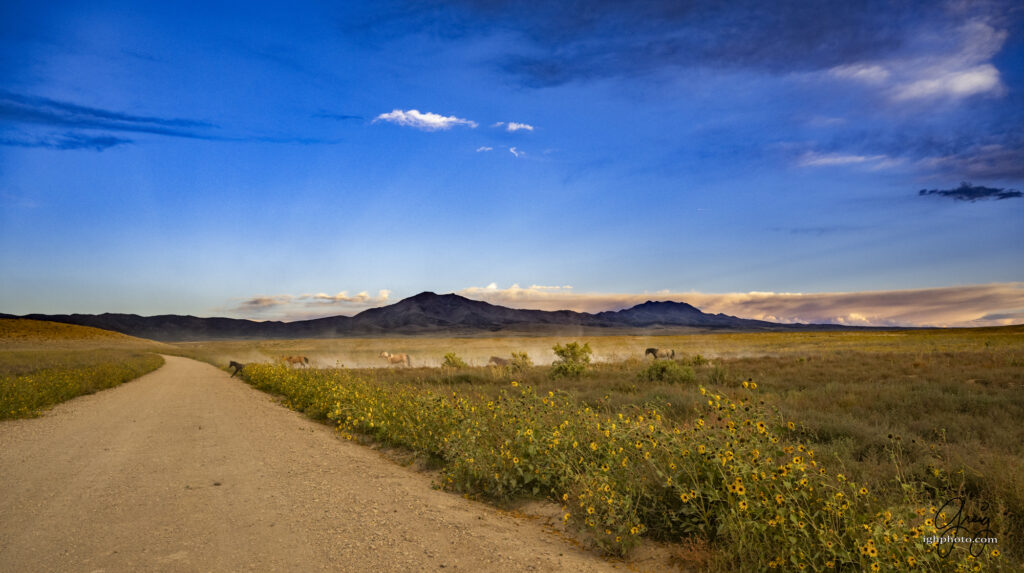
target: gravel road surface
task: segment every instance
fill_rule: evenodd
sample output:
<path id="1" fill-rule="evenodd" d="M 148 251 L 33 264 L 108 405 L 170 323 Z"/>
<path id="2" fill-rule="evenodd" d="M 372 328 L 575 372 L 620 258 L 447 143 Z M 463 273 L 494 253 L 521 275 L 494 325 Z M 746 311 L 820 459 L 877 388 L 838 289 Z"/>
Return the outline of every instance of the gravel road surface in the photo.
<path id="1" fill-rule="evenodd" d="M 0 422 L 0 571 L 365 571 L 621 571 L 625 568 L 573 546 L 536 521 L 513 517 L 480 503 L 432 489 L 430 476 L 391 462 L 372 449 L 344 441 L 329 428 L 279 406 L 273 398 L 204 363 L 168 355 L 164 368 L 119 387 L 58 405 L 40 418 Z"/>

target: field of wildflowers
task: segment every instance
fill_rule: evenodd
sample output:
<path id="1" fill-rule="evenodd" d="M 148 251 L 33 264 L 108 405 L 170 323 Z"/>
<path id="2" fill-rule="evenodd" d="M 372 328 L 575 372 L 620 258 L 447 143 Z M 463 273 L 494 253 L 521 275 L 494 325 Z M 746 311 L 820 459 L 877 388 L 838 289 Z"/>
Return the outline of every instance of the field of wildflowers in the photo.
<path id="1" fill-rule="evenodd" d="M 944 502 L 944 495 L 958 492 L 949 472 L 935 468 L 936 477 L 945 476 L 947 489 L 911 478 L 905 471 L 902 439 L 890 435 L 885 450 L 892 462 L 894 491 L 880 492 L 846 475 L 841 462 L 823 459 L 808 442 L 802 420 L 786 416 L 765 401 L 757 382 L 750 379 L 724 387 L 697 386 L 689 404 L 652 401 L 627 404 L 604 400 L 599 406 L 558 388 L 541 390 L 516 380 L 505 380 L 499 389 L 480 392 L 471 384 L 440 386 L 379 378 L 344 369 L 297 370 L 273 364 L 249 364 L 241 376 L 255 387 L 284 396 L 288 406 L 336 425 L 345 437 L 360 435 L 422 453 L 440 462 L 443 488 L 483 498 L 545 497 L 563 505 L 565 518 L 605 552 L 624 556 L 645 537 L 662 540 L 705 539 L 714 547 L 711 568 L 723 571 L 801 570 L 880 571 L 948 571 L 1015 570 L 1017 566 L 1001 554 L 997 544 L 926 544 L 925 538 L 959 532 L 964 512 Z M 1005 539 L 1008 521 L 995 512 L 989 527 L 994 538 Z M 673 415 L 683 407 L 689 416 Z"/>
<path id="2" fill-rule="evenodd" d="M 0 419 L 32 417 L 49 407 L 74 397 L 113 387 L 159 368 L 165 362 L 161 356 L 148 352 L 128 350 L 91 350 L 87 351 L 21 351 L 0 353 Z"/>

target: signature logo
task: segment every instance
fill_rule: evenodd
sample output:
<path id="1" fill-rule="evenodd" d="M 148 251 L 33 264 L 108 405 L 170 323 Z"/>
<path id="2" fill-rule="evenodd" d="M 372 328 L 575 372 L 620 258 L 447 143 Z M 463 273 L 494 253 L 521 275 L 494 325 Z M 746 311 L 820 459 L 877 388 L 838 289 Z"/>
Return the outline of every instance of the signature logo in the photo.
<path id="1" fill-rule="evenodd" d="M 939 533 L 936 539 L 939 543 L 939 556 L 946 559 L 957 543 L 967 543 L 969 553 L 975 557 L 979 557 L 984 551 L 988 544 L 997 542 L 994 532 L 990 528 L 990 519 L 980 513 L 975 513 L 968 506 L 968 497 L 954 497 L 944 503 L 936 514 L 935 526 Z M 990 505 L 986 502 L 980 502 L 978 512 L 988 511 Z"/>

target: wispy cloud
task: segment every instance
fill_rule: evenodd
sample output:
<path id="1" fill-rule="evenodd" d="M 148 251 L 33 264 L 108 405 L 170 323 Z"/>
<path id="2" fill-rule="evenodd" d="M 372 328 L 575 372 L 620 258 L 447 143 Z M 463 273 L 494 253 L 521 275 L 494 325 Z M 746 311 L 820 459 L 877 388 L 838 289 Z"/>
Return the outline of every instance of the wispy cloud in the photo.
<path id="1" fill-rule="evenodd" d="M 962 177 L 994 179 L 1024 179 L 1024 141 L 1020 141 L 1020 135 L 1001 138 L 1000 143 L 981 143 L 964 147 L 959 146 L 951 152 L 938 155 L 928 155 L 918 160 L 917 164 L 921 167 L 939 172 L 957 178 Z"/>
<path id="2" fill-rule="evenodd" d="M 85 149 L 97 151 L 102 151 L 120 145 L 132 144 L 133 140 L 107 135 L 95 135 L 68 133 L 50 135 L 8 136 L 0 136 L 0 146 L 40 148 L 63 150 L 72 150 Z"/>
<path id="3" fill-rule="evenodd" d="M 448 130 L 454 126 L 464 125 L 475 129 L 478 124 L 474 121 L 453 116 L 444 116 L 430 112 L 423 113 L 415 109 L 407 110 L 396 109 L 391 112 L 378 115 L 372 122 L 382 121 L 426 131 Z"/>
<path id="4" fill-rule="evenodd" d="M 902 158 L 893 158 L 883 155 L 863 156 L 852 153 L 821 153 L 814 151 L 806 151 L 797 161 L 798 167 L 825 167 L 848 166 L 858 166 L 870 170 L 888 169 L 905 163 Z"/>
<path id="5" fill-rule="evenodd" d="M 18 124 L 31 124 L 54 127 L 102 130 L 121 132 L 145 133 L 188 138 L 207 139 L 214 138 L 206 131 L 218 127 L 210 122 L 188 119 L 138 115 L 92 107 L 36 96 L 24 95 L 6 91 L 0 91 L 0 120 Z"/>
<path id="6" fill-rule="evenodd" d="M 62 150 L 87 150 L 102 151 L 116 146 L 136 143 L 133 139 L 112 135 L 121 133 L 138 134 L 147 134 L 190 139 L 217 140 L 226 139 L 216 134 L 217 126 L 209 122 L 190 119 L 141 115 L 82 105 L 70 102 L 0 90 L 0 122 L 14 126 L 21 132 L 16 135 L 7 134 L 0 139 L 0 145 L 7 146 L 44 148 Z"/>
<path id="7" fill-rule="evenodd" d="M 493 147 L 485 146 L 481 146 L 476 149 L 476 152 L 488 152 L 493 150 Z"/>
<path id="8" fill-rule="evenodd" d="M 523 288 L 516 285 L 502 290 L 492 283 L 486 287 L 469 287 L 456 293 L 466 297 L 506 306 L 547 310 L 566 309 L 587 312 L 624 309 L 649 300 L 666 300 L 689 303 L 707 313 L 721 313 L 747 318 L 787 323 L 818 323 L 875 326 L 993 326 L 1024 323 L 1024 283 L 1004 283 L 944 288 L 836 293 L 785 293 L 763 292 L 711 294 L 707 293 L 659 291 L 654 293 L 630 294 L 575 293 L 568 287 L 549 288 L 534 286 Z"/>
<path id="9" fill-rule="evenodd" d="M 510 153 L 514 155 L 516 157 L 524 156 L 525 152 L 520 151 L 515 147 L 510 147 L 509 149 Z"/>
<path id="10" fill-rule="evenodd" d="M 951 198 L 960 201 L 974 202 L 988 199 L 1001 200 L 1024 197 L 1024 193 L 1018 190 L 1001 188 L 994 188 L 977 185 L 973 185 L 968 182 L 962 182 L 960 186 L 954 189 L 945 190 L 933 189 L 927 190 L 923 189 L 919 191 L 919 196 L 928 196 L 930 195 Z"/>
<path id="11" fill-rule="evenodd" d="M 828 71 L 831 76 L 864 84 L 880 89 L 894 102 L 907 102 L 938 99 L 958 100 L 978 95 L 1002 96 L 1006 91 L 998 69 L 992 64 L 992 59 L 1001 49 L 1008 35 L 1007 31 L 995 27 L 981 18 L 974 18 L 939 35 L 930 29 L 921 42 L 927 45 L 909 53 L 893 55 L 883 60 L 849 63 L 833 67 Z"/>
<path id="12" fill-rule="evenodd" d="M 328 112 L 319 112 L 313 115 L 314 118 L 329 119 L 339 121 L 356 120 L 360 120 L 364 118 L 360 115 L 344 114 L 334 113 Z"/>
<path id="13" fill-rule="evenodd" d="M 264 295 L 256 296 L 244 300 L 226 309 L 233 314 L 245 318 L 265 320 L 298 320 L 345 314 L 354 314 L 363 310 L 388 303 L 392 291 L 383 288 L 374 296 L 364 291 L 350 296 L 346 290 L 334 294 L 320 293 Z"/>

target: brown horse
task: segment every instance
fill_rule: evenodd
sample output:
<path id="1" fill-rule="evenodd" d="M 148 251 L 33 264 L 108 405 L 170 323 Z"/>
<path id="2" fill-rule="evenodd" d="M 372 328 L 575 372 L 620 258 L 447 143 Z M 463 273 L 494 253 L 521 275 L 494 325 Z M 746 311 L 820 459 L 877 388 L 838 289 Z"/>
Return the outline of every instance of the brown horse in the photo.
<path id="1" fill-rule="evenodd" d="M 411 359 L 409 355 L 404 353 L 394 354 L 384 351 L 380 353 L 379 357 L 385 359 L 389 364 L 403 364 L 411 367 Z"/>
<path id="2" fill-rule="evenodd" d="M 510 360 L 495 356 L 491 356 L 487 364 L 492 364 L 499 367 L 503 367 L 508 365 L 509 361 Z"/>
<path id="3" fill-rule="evenodd" d="M 295 355 L 297 356 L 288 356 L 282 357 L 282 361 L 286 364 L 290 366 L 302 366 L 304 367 L 309 365 L 309 359 L 304 356 Z"/>
<path id="4" fill-rule="evenodd" d="M 647 348 L 645 351 L 645 357 L 648 355 L 652 355 L 656 359 L 662 358 L 666 358 L 673 359 L 675 354 L 673 349 L 669 349 Z"/>

